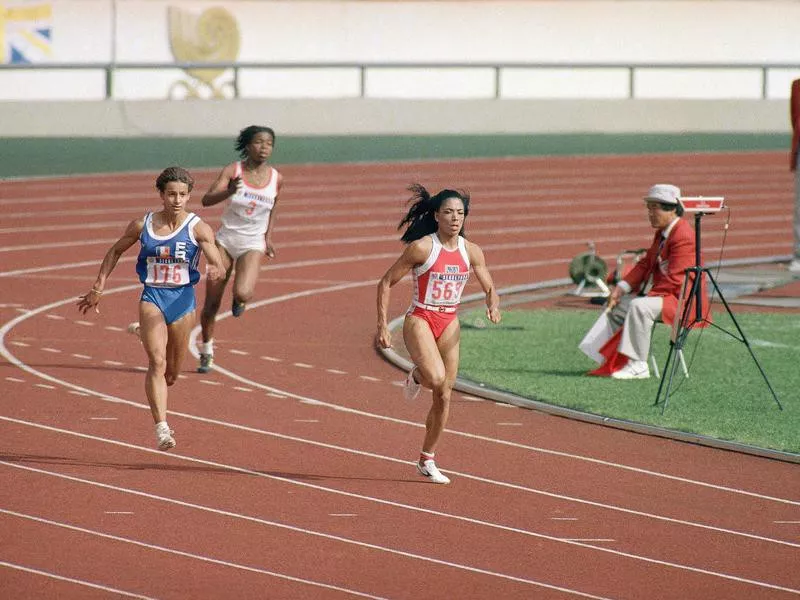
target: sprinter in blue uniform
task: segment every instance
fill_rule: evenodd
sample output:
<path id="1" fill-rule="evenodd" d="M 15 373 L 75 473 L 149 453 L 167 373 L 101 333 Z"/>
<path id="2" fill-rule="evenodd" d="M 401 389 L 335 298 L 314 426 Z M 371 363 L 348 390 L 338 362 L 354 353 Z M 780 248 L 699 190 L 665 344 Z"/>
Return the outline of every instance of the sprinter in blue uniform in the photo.
<path id="1" fill-rule="evenodd" d="M 138 241 L 142 244 L 135 269 L 144 288 L 139 305 L 139 320 L 136 329 L 147 354 L 149 363 L 145 383 L 145 391 L 155 424 L 158 449 L 168 450 L 177 445 L 166 419 L 167 407 L 167 388 L 176 382 L 187 351 L 190 333 L 195 323 L 195 301 L 194 286 L 200 278 L 198 267 L 201 250 L 208 263 L 207 275 L 212 281 L 225 275 L 222 260 L 215 243 L 213 230 L 196 215 L 185 211 L 194 182 L 188 171 L 179 167 L 168 167 L 158 177 L 155 183 L 164 206 L 162 210 L 150 213 L 129 223 L 123 235 L 106 253 L 94 284 L 87 294 L 79 297 L 78 308 L 84 314 L 92 308 L 99 314 L 99 304 L 107 280 L 122 254 Z"/>

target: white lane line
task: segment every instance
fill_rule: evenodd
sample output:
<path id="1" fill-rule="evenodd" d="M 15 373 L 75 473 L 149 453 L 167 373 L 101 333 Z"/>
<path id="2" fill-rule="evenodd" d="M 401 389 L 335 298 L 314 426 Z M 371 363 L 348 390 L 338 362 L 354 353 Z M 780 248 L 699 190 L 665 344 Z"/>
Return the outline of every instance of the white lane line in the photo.
<path id="1" fill-rule="evenodd" d="M 22 308 L 15 308 L 14 310 L 17 312 L 24 314 L 26 314 L 30 311 L 28 309 Z"/>
<path id="2" fill-rule="evenodd" d="M 104 511 L 104 514 L 115 515 L 132 515 L 135 513 L 132 511 Z"/>
<path id="3" fill-rule="evenodd" d="M 254 391 L 250 388 L 242 386 L 234 386 L 233 389 L 244 392 L 250 392 Z"/>
<path id="4" fill-rule="evenodd" d="M 274 362 L 282 362 L 282 359 L 269 356 L 261 356 L 260 358 L 267 361 Z"/>
<path id="5" fill-rule="evenodd" d="M 24 383 L 25 381 L 26 380 L 10 376 L 5 376 L 5 380 L 16 383 Z"/>
<path id="6" fill-rule="evenodd" d="M 779 524 L 800 524 L 800 520 L 775 520 L 774 523 Z"/>
<path id="7" fill-rule="evenodd" d="M 76 390 L 70 390 L 67 392 L 74 395 L 83 396 L 91 396 L 94 394 L 90 394 L 82 391 Z"/>
<path id="8" fill-rule="evenodd" d="M 295 422 L 302 423 L 316 423 L 321 422 L 317 419 L 294 419 Z"/>
<path id="9" fill-rule="evenodd" d="M 571 459 L 698 486 L 706 488 L 799 507 L 800 502 L 658 472 L 595 458 L 507 441 L 471 433 L 447 429 L 451 434 L 539 453 Z M 635 510 L 549 492 L 488 479 L 464 473 L 456 474 L 479 481 L 579 503 L 668 522 L 679 523 L 692 527 L 723 532 L 734 535 L 800 547 L 796 544 L 704 524 L 689 522 Z M 40 378 L 58 383 L 67 387 L 92 393 L 107 401 L 123 403 L 142 409 L 148 409 L 144 405 L 99 393 L 56 378 L 37 370 L 18 359 L 8 351 L 4 343 L 5 335 L 19 323 L 39 313 L 74 302 L 72 297 L 40 307 L 28 315 L 16 317 L 0 327 L 0 353 L 15 366 Z M 282 395 L 305 403 L 319 405 L 340 411 L 418 428 L 423 428 L 423 424 L 371 413 L 324 402 L 288 392 Z M 251 307 L 281 302 L 289 299 L 359 287 L 376 285 L 377 279 L 362 282 L 294 293 L 254 303 Z M 267 390 L 269 394 L 277 394 L 280 390 L 247 379 L 217 366 L 217 370 L 240 382 L 249 384 L 258 389 Z M 174 413 L 177 415 L 230 427 L 241 427 L 184 413 Z M 141 288 L 138 283 L 105 291 L 107 295 Z M 288 438 L 303 443 L 320 444 L 313 441 L 300 438 Z M 199 326 L 192 332 L 192 342 L 196 340 L 199 330 Z M 264 435 L 282 436 L 276 433 L 254 430 Z M 190 343 L 190 349 L 196 354 L 194 343 Z M 339 448 L 347 452 L 361 452 L 349 449 Z M 380 456 L 386 460 L 399 460 Z M 335 446 L 324 444 L 327 448 Z"/>
<path id="10" fill-rule="evenodd" d="M 336 369 L 326 369 L 325 368 L 326 372 L 333 374 L 340 375 L 346 374 L 346 371 L 344 371 Z"/>
<path id="11" fill-rule="evenodd" d="M 312 483 L 288 479 L 267 473 L 174 453 L 170 453 L 170 458 L 181 460 L 273 480 L 393 507 L 513 533 L 584 548 L 660 566 L 664 566 L 761 587 L 800 594 L 800 590 L 704 569 L 593 545 L 585 542 L 567 540 L 559 537 L 440 511 L 326 487 Z M 236 513 L 140 491 L 19 464 L 0 460 L 0 465 L 38 473 L 144 497 L 280 528 L 400 555 L 466 570 L 554 589 L 548 584 L 431 558 L 372 544 Z M 155 454 L 161 451 L 119 441 L 0 416 L 0 419 L 20 423 L 47 430 Z M 558 588 L 579 595 L 585 595 L 580 592 Z M 0 512 L 10 512 L 0 508 Z"/>
<path id="12" fill-rule="evenodd" d="M 143 600 L 158 600 L 152 597 L 129 592 L 123 590 L 102 585 L 83 580 L 62 576 L 54 573 L 3 561 L 0 561 L 0 566 L 42 576 L 53 579 L 108 592 L 127 597 Z"/>
<path id="13" fill-rule="evenodd" d="M 23 305 L 19 303 L 0 303 L 0 308 L 15 308 L 22 307 Z"/>
<path id="14" fill-rule="evenodd" d="M 113 360 L 103 360 L 102 363 L 111 366 L 123 366 L 124 364 L 125 363 Z"/>
<path id="15" fill-rule="evenodd" d="M 520 422 L 499 422 L 495 424 L 498 426 L 521 426 L 524 424 Z"/>
<path id="16" fill-rule="evenodd" d="M 228 351 L 232 354 L 244 356 L 248 356 L 250 352 L 235 349 L 231 349 Z"/>
<path id="17" fill-rule="evenodd" d="M 468 395 L 464 395 L 462 394 L 461 396 L 462 400 L 473 402 L 483 402 L 486 400 L 485 399 L 472 396 Z M 400 385 L 403 385 L 402 381 Z"/>
<path id="18" fill-rule="evenodd" d="M 371 376 L 364 375 L 360 375 L 359 378 L 367 381 L 374 382 L 380 382 L 381 380 L 382 379 Z"/>
<path id="19" fill-rule="evenodd" d="M 334 590 L 356 596 L 380 600 L 386 599 L 353 590 L 329 584 L 291 576 L 285 574 L 213 558 L 206 556 L 148 543 L 133 539 L 105 533 L 52 520 L 0 508 L 0 513 L 48 525 L 95 536 L 102 538 L 166 553 L 249 572 L 265 575 L 318 587 Z"/>
<path id="20" fill-rule="evenodd" d="M 66 320 L 64 316 L 53 314 L 46 314 L 45 317 L 49 319 L 56 320 Z"/>
<path id="21" fill-rule="evenodd" d="M 52 390 L 56 389 L 56 387 L 52 385 L 40 383 L 36 383 L 35 386 L 40 388 Z"/>
<path id="22" fill-rule="evenodd" d="M 74 353 L 70 356 L 77 358 L 87 360 L 92 358 L 91 356 L 82 354 Z"/>
<path id="23" fill-rule="evenodd" d="M 59 349 L 52 348 L 48 347 L 44 347 L 40 349 L 42 350 L 42 351 L 50 353 L 61 353 L 61 350 Z"/>
<path id="24" fill-rule="evenodd" d="M 90 420 L 101 421 L 114 421 L 118 420 L 118 417 L 90 417 Z"/>
<path id="25" fill-rule="evenodd" d="M 356 517 L 359 516 L 355 513 L 331 513 L 327 516 L 336 517 Z"/>
<path id="26" fill-rule="evenodd" d="M 22 347 L 28 347 L 31 345 L 29 344 L 24 342 L 18 341 L 10 341 L 12 342 L 8 342 L 12 345 Z"/>
<path id="27" fill-rule="evenodd" d="M 552 517 L 549 519 L 553 520 L 560 521 L 578 521 L 578 518 L 570 517 Z"/>
<path id="28" fill-rule="evenodd" d="M 75 323 L 83 326 L 92 327 L 96 325 L 94 322 L 87 321 L 81 320 L 76 320 Z"/>
<path id="29" fill-rule="evenodd" d="M 565 541 L 580 542 L 615 542 L 615 539 L 605 538 L 561 538 Z"/>
<path id="30" fill-rule="evenodd" d="M 295 366 L 300 368 L 309 369 L 313 368 L 313 365 L 304 363 L 296 362 L 292 363 L 294 367 Z"/>
<path id="31" fill-rule="evenodd" d="M 127 329 L 125 328 L 120 327 L 116 326 L 105 326 L 104 329 L 109 331 L 120 332 L 127 331 Z"/>
<path id="32" fill-rule="evenodd" d="M 200 379 L 199 382 L 207 385 L 218 386 L 222 385 L 221 383 L 217 381 L 204 379 Z"/>
<path id="33" fill-rule="evenodd" d="M 270 392 L 269 392 L 265 395 L 272 397 L 280 399 L 284 399 L 288 397 L 286 396 L 281 394 Z"/>

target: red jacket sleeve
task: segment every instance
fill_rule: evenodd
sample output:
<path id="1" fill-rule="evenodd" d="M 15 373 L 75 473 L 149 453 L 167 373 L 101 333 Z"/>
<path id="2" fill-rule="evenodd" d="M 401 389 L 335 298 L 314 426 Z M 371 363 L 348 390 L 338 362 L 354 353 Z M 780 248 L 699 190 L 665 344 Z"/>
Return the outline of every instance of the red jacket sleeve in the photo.
<path id="1" fill-rule="evenodd" d="M 790 168 L 793 172 L 797 168 L 798 151 L 800 148 L 800 79 L 797 79 L 792 82 L 790 101 L 790 118 L 792 129 L 792 145 L 790 159 Z"/>

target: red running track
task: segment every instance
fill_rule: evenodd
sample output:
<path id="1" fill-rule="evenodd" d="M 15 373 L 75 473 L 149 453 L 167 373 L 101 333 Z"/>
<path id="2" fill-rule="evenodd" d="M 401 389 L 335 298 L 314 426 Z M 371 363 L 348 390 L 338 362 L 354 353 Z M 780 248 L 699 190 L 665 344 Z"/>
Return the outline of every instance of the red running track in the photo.
<path id="1" fill-rule="evenodd" d="M 107 287 L 101 314 L 82 317 L 74 301 L 91 284 L 103 254 L 129 221 L 158 206 L 153 173 L 6 182 L 0 191 L 2 268 L 0 418 L 0 598 L 420 598 L 754 600 L 800 596 L 800 472 L 794 464 L 630 433 L 455 394 L 450 422 L 437 456 L 453 484 L 431 486 L 412 467 L 421 443 L 427 398 L 408 404 L 400 396 L 404 374 L 382 360 L 373 348 L 375 283 L 401 250 L 395 227 L 403 212 L 409 183 L 418 180 L 430 188 L 467 187 L 474 197 L 467 233 L 483 247 L 498 288 L 565 276 L 567 263 L 593 239 L 604 258 L 648 243 L 650 235 L 640 197 L 653 182 L 677 182 L 687 195 L 725 195 L 733 210 L 724 259 L 784 255 L 791 249 L 791 179 L 782 153 L 523 159 L 281 167 L 286 179 L 276 230 L 277 260 L 264 266 L 255 301 L 241 319 L 220 319 L 216 371 L 199 376 L 190 360 L 168 403 L 178 445 L 172 453 L 157 453 L 143 390 L 144 352 L 124 328 L 135 316 L 139 290 L 133 274 L 133 251 L 123 258 Z M 706 259 L 718 259 L 724 218 L 714 216 L 703 228 Z M 392 315 L 402 314 L 410 288 L 401 282 L 392 295 Z M 209 224 L 218 225 L 220 209 L 199 209 Z M 200 195 L 215 173 L 198 172 Z"/>

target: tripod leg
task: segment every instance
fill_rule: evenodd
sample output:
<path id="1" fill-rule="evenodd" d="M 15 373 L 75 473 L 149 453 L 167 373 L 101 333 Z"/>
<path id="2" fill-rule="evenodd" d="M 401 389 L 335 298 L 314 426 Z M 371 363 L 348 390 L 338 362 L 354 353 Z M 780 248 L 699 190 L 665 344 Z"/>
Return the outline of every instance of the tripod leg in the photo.
<path id="1" fill-rule="evenodd" d="M 688 379 L 689 375 L 687 367 L 682 349 L 677 351 L 678 357 L 685 377 Z"/>
<path id="2" fill-rule="evenodd" d="M 776 393 L 770 383 L 765 372 L 755 355 L 744 333 L 738 323 L 733 313 L 730 308 L 710 270 L 705 269 L 711 282 L 740 336 L 742 341 L 745 345 L 763 378 L 773 398 L 778 406 L 779 410 L 782 410 L 782 406 L 778 398 Z"/>

